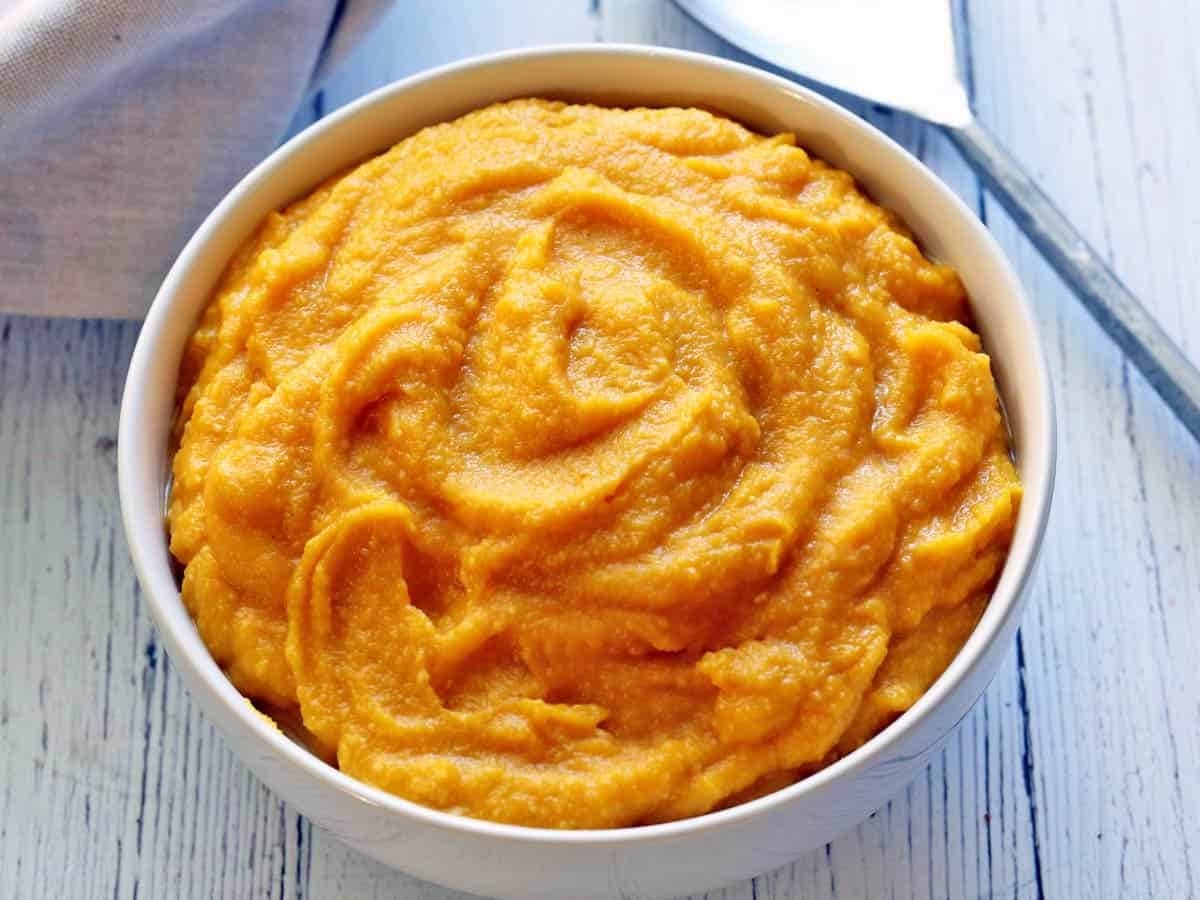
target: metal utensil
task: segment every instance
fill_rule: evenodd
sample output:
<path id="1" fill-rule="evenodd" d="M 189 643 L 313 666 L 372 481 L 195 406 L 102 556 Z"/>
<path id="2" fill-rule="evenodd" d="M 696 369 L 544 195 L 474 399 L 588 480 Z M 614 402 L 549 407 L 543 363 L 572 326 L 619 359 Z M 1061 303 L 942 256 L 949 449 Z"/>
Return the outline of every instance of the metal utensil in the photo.
<path id="1" fill-rule="evenodd" d="M 944 0 L 696 0 L 676 0 L 686 11 L 715 32 L 762 59 L 816 81 L 913 114 L 941 127 L 966 161 L 1102 327 L 1141 372 L 1192 435 L 1200 440 L 1200 372 L 1019 164 L 975 118 L 957 71 L 955 37 L 949 4 Z"/>

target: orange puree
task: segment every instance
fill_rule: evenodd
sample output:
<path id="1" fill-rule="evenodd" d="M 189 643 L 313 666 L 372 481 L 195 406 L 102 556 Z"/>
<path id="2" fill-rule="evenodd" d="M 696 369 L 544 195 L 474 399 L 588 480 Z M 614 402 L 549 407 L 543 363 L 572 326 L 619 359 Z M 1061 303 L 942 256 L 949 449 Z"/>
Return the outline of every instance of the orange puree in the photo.
<path id="1" fill-rule="evenodd" d="M 989 367 L 954 271 L 926 260 L 900 222 L 860 194 L 850 176 L 809 157 L 786 135 L 764 138 L 698 109 L 618 110 L 525 100 L 490 107 L 421 132 L 269 218 L 231 263 L 189 346 L 181 377 L 181 423 L 169 517 L 173 552 L 186 567 L 182 594 L 207 645 L 241 692 L 267 707 L 296 710 L 315 743 L 349 775 L 431 807 L 500 821 L 554 827 L 612 827 L 689 817 L 787 782 L 853 749 L 910 706 L 946 667 L 980 617 L 1009 544 L 1020 493 Z"/>

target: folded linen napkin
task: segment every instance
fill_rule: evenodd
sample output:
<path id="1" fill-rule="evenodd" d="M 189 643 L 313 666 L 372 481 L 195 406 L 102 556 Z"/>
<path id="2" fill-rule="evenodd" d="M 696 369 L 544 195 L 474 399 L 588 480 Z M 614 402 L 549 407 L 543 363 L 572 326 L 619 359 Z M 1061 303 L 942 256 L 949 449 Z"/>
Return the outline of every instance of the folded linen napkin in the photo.
<path id="1" fill-rule="evenodd" d="M 280 140 L 302 99 L 385 7 L 384 0 L 11 0 L 6 10 L 0 2 L 0 311 L 47 315 L 137 318 L 144 314 L 164 274 L 191 233 L 224 193 Z"/>

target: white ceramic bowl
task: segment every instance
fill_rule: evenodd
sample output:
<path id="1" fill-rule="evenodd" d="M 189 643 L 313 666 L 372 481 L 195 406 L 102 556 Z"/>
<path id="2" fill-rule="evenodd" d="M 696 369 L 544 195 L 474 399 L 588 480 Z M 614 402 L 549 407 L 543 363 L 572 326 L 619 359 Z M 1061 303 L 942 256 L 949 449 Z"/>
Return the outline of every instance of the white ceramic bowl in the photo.
<path id="1" fill-rule="evenodd" d="M 431 71 L 380 89 L 314 125 L 270 156 L 235 187 L 200 227 L 173 266 L 151 308 L 133 354 L 123 400 L 119 436 L 119 480 L 124 522 L 136 570 L 172 660 L 197 702 L 252 771 L 298 809 L 350 845 L 389 865 L 453 888 L 504 898 L 663 897 L 699 891 L 776 868 L 855 825 L 902 789 L 925 765 L 984 690 L 1014 636 L 1048 514 L 1053 480 L 1055 433 L 1050 385 L 1030 306 L 1001 251 L 974 215 L 934 175 L 888 138 L 838 106 L 790 82 L 739 64 L 695 54 L 647 47 L 586 45 L 525 50 L 478 58 Z M 862 748 L 793 786 L 746 804 L 692 819 L 642 828 L 565 832 L 500 825 L 437 812 L 385 793 L 341 774 L 272 728 L 237 692 L 213 661 L 182 604 L 170 562 L 163 512 L 175 384 L 183 347 L 227 260 L 267 213 L 308 192 L 326 177 L 382 151 L 418 129 L 497 101 L 522 96 L 545 96 L 622 105 L 694 105 L 716 110 L 765 133 L 792 130 L 802 146 L 855 175 L 876 200 L 901 214 L 929 254 L 956 267 L 963 278 L 1007 408 L 1025 494 L 1008 560 L 982 621 L 947 671 L 913 708 Z"/>

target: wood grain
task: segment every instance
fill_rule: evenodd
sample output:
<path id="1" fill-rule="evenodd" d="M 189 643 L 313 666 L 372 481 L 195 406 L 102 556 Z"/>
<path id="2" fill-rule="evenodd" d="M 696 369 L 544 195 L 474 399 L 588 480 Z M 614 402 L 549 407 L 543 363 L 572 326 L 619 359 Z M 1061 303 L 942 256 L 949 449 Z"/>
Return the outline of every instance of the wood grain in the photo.
<path id="1" fill-rule="evenodd" d="M 790 866 L 710 896 L 733 900 L 844 897 L 1192 897 L 1200 890 L 1200 670 L 1193 659 L 1200 622 L 1200 450 L 1120 357 L 938 134 L 910 118 L 838 97 L 912 150 L 979 211 L 1014 261 L 1038 308 L 1058 393 L 1061 431 L 1059 489 L 1034 597 L 1018 641 L 989 691 L 928 772 L 859 828 Z M 0 898 L 460 898 L 374 864 L 314 828 L 249 775 L 187 699 L 141 602 L 120 532 L 115 482 L 115 435 L 121 381 L 138 330 L 134 324 L 0 318 Z M 959 8 L 965 37 L 963 59 L 978 113 L 1196 361 L 1200 359 L 1200 206 L 1195 186 L 1200 180 L 1200 9 L 1163 0 L 1058 5 L 1032 0 L 994 4 L 977 0 Z M 590 0 L 494 5 L 462 0 L 419 0 L 399 5 L 297 120 L 297 127 L 386 81 L 465 55 L 524 44 L 602 39 L 661 43 L 747 59 L 665 1 Z"/>

